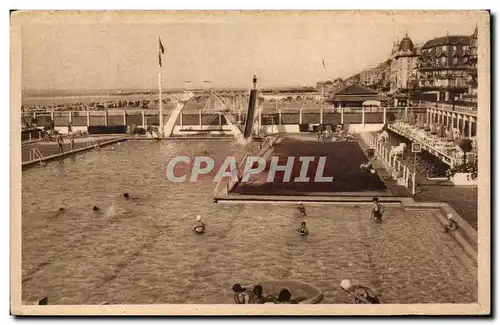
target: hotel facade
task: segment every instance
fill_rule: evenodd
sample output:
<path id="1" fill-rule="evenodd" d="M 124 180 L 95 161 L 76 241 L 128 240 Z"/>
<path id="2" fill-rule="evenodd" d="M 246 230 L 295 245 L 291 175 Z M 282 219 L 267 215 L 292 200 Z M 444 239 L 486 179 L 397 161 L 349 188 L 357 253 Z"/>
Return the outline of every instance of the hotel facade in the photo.
<path id="1" fill-rule="evenodd" d="M 471 35 L 447 35 L 429 40 L 422 44 L 414 44 L 406 32 L 402 40 L 394 43 L 389 59 L 376 67 L 359 73 L 361 84 L 385 94 L 389 100 L 393 101 L 394 106 L 404 106 L 417 101 L 426 101 L 465 105 L 477 105 L 477 27 Z"/>

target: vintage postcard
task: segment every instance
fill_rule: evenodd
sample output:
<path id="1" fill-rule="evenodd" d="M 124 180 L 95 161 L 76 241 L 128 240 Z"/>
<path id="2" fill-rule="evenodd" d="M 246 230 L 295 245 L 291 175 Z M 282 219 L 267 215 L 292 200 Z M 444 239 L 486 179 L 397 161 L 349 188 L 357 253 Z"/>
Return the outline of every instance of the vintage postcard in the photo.
<path id="1" fill-rule="evenodd" d="M 11 13 L 11 314 L 18 315 L 404 315 L 484 315 L 490 313 L 490 17 L 489 11 L 16 11 Z"/>

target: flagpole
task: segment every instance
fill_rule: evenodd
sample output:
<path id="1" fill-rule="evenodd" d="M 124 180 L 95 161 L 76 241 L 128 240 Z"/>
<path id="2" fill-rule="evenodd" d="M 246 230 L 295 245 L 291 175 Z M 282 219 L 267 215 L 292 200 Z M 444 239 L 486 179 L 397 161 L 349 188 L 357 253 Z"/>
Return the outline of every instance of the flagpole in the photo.
<path id="1" fill-rule="evenodd" d="M 159 96 L 159 129 L 160 137 L 163 138 L 163 126 L 164 128 L 163 121 L 163 115 L 162 96 L 162 81 L 161 66 L 158 74 L 158 78 Z"/>
<path id="2" fill-rule="evenodd" d="M 162 75 L 161 71 L 162 67 L 162 62 L 161 57 L 164 52 L 164 48 L 162 44 L 161 39 L 162 38 L 158 37 L 158 41 L 159 51 L 158 56 L 159 54 L 159 68 L 158 77 L 159 99 L 159 134 L 160 138 L 164 138 L 163 128 L 164 130 L 163 115 L 162 94 Z"/>

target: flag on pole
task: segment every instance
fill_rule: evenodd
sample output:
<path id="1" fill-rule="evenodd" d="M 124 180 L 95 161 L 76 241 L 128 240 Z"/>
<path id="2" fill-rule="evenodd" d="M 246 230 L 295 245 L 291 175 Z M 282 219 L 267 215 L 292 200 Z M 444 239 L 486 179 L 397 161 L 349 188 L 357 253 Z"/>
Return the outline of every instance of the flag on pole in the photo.
<path id="1" fill-rule="evenodd" d="M 159 49 L 162 55 L 163 53 L 164 55 L 165 50 L 162 44 L 161 39 L 159 36 Z"/>
<path id="2" fill-rule="evenodd" d="M 158 55 L 159 61 L 159 66 L 162 67 L 162 54 L 164 54 L 165 50 L 161 41 L 161 38 L 160 37 L 158 38 L 159 42 L 159 51 Z"/>

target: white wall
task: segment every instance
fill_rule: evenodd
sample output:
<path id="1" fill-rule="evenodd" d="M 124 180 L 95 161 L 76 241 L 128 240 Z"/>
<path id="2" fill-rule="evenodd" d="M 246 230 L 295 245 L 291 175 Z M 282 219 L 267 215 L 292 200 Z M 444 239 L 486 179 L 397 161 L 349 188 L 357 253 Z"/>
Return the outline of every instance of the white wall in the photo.
<path id="1" fill-rule="evenodd" d="M 200 129 L 200 127 L 195 125 L 188 126 L 194 131 L 181 131 L 181 126 L 179 125 L 175 125 L 172 134 L 175 135 L 194 135 L 199 134 L 200 130 L 209 130 L 207 129 L 212 128 L 215 126 L 204 126 Z M 230 132 L 228 126 L 223 126 L 224 129 L 228 129 L 228 131 L 225 131 L 215 130 L 208 132 L 213 135 L 233 135 L 231 131 Z M 183 126 L 182 129 L 186 129 L 186 126 Z"/>
<path id="2" fill-rule="evenodd" d="M 284 133 L 300 133 L 299 126 L 298 124 L 294 125 L 280 125 L 282 126 L 277 125 L 271 126 L 273 125 L 267 125 L 262 127 L 261 131 L 263 134 Z M 364 126 L 361 124 L 350 124 L 347 131 L 350 133 L 359 133 L 363 131 L 366 132 L 372 132 L 379 131 L 383 127 L 383 123 L 378 124 L 365 124 Z"/>
<path id="3" fill-rule="evenodd" d="M 82 132 L 86 132 L 88 131 L 87 126 L 72 126 L 72 128 L 73 132 L 82 131 Z M 53 128 L 59 132 L 59 133 L 66 134 L 68 133 L 68 128 L 67 126 L 65 127 L 55 127 Z"/>

